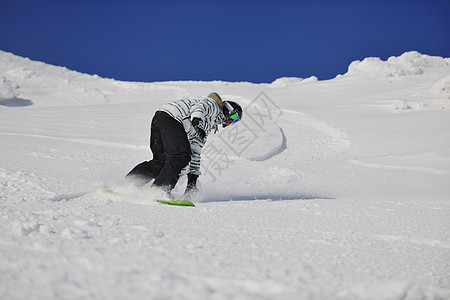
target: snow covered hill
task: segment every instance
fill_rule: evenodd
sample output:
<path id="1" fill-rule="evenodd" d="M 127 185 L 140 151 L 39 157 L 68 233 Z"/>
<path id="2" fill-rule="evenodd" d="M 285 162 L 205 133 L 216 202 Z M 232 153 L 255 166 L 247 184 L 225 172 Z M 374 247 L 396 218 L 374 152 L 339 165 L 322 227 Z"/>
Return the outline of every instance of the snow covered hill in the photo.
<path id="1" fill-rule="evenodd" d="M 427 56 L 414 51 L 383 61 L 377 57 L 351 63 L 348 72 L 331 80 L 321 81 L 316 78 L 280 78 L 266 85 L 243 82 L 120 82 L 41 63 L 0 51 L 0 233 L 0 299 L 450 299 L 450 58 Z M 148 148 L 149 122 L 155 110 L 165 102 L 185 97 L 204 96 L 214 91 L 230 100 L 238 101 L 244 108 L 244 120 L 208 139 L 203 155 L 202 195 L 195 208 L 169 207 L 150 201 L 145 191 L 119 200 L 99 191 L 103 185 L 120 185 L 124 175 L 137 163 L 151 158 Z M 185 182 L 183 178 L 175 192 L 182 193 Z"/>

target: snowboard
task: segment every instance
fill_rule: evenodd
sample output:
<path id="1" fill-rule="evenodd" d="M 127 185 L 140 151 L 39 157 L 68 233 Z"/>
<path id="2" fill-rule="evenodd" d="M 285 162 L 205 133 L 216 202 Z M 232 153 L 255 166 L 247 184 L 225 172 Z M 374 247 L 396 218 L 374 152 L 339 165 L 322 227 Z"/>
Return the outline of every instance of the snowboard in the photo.
<path id="1" fill-rule="evenodd" d="M 155 199 L 154 201 L 158 202 L 158 203 L 170 205 L 179 206 L 186 206 L 195 207 L 195 206 L 192 202 L 185 200 L 169 200 Z M 104 187 L 104 191 L 107 193 L 115 195 L 119 195 L 120 194 L 116 192 L 110 187 Z"/>
<path id="2" fill-rule="evenodd" d="M 188 206 L 195 207 L 195 206 L 192 202 L 184 200 L 163 200 L 157 199 L 154 201 L 164 204 L 179 206 Z"/>

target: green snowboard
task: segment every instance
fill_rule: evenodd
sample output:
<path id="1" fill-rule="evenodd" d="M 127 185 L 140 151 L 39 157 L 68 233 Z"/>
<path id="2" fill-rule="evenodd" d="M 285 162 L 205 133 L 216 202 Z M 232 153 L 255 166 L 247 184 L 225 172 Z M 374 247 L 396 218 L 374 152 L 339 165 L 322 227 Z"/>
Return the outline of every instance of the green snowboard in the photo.
<path id="1" fill-rule="evenodd" d="M 156 199 L 155 201 L 159 202 L 159 203 L 171 205 L 180 206 L 190 206 L 195 207 L 195 205 L 191 202 L 184 200 L 162 200 Z"/>

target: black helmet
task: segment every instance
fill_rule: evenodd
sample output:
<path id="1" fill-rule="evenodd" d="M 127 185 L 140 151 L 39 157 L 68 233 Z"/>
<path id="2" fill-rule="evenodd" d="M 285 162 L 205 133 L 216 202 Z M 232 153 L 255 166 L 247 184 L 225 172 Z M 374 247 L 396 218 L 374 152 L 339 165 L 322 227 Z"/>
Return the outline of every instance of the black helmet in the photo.
<path id="1" fill-rule="evenodd" d="M 225 115 L 227 115 L 233 120 L 232 124 L 237 122 L 242 119 L 242 116 L 243 112 L 242 108 L 238 103 L 231 101 L 226 101 L 222 102 L 224 103 L 223 111 Z"/>

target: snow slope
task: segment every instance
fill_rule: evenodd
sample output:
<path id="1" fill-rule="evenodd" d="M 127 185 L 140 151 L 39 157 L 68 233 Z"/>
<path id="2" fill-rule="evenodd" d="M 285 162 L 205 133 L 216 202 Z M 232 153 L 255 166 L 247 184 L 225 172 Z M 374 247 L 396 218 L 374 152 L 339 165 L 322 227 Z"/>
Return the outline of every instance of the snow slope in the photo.
<path id="1" fill-rule="evenodd" d="M 34 61 L 0 51 L 0 269 L 0 299 L 450 299 L 450 59 L 424 55 L 414 51 L 383 61 L 375 57 L 353 62 L 346 73 L 326 82 L 314 78 L 280 78 L 269 84 L 241 82 L 123 82 L 80 73 Z M 204 96 L 213 91 L 244 106 L 244 120 L 210 138 L 203 152 L 202 194 L 195 208 L 170 207 L 151 202 L 147 190 L 119 199 L 101 192 L 102 185 L 120 185 L 123 177 L 134 165 L 151 157 L 148 148 L 149 122 L 155 110 L 163 103 L 184 97 Z M 175 193 L 183 192 L 185 182 L 183 177 Z"/>

